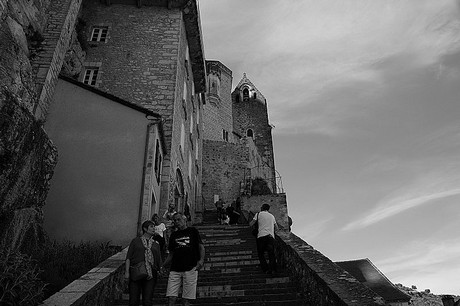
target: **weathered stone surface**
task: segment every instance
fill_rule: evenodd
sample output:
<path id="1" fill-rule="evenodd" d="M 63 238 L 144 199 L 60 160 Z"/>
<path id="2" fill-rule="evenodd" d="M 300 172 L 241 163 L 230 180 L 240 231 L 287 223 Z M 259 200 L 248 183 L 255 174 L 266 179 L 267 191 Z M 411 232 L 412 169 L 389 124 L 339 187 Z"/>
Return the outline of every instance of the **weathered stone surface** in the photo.
<path id="1" fill-rule="evenodd" d="M 344 305 L 354 305 L 358 306 L 365 305 L 369 306 L 374 305 L 384 305 L 383 299 L 361 283 L 325 256 L 301 239 L 295 235 L 286 231 L 278 232 L 276 239 L 277 243 L 277 258 L 279 262 L 287 267 L 288 269 L 296 278 L 308 299 L 311 305 L 325 306 Z"/>
<path id="2" fill-rule="evenodd" d="M 52 94 L 62 63 L 72 31 L 67 31 L 66 27 L 73 29 L 81 1 L 60 0 L 52 1 L 55 9 L 49 10 L 51 0 L 1 0 L 0 6 L 0 167 L 0 243 L 14 249 L 39 242 L 43 234 L 42 226 L 43 216 L 42 210 L 57 157 L 56 149 L 42 128 L 42 123 L 45 118 L 47 98 Z M 64 15 L 56 14 L 50 19 L 50 14 L 60 10 L 67 11 Z M 34 117 L 36 106 L 43 100 L 37 116 Z M 54 28 L 54 24 L 64 24 L 64 30 L 58 28 Z M 44 86 L 45 95 L 41 90 Z M 41 93 L 44 98 L 39 99 Z"/>
<path id="3" fill-rule="evenodd" d="M 270 205 L 270 212 L 274 215 L 277 222 L 283 229 L 289 229 L 288 220 L 288 212 L 286 194 L 271 194 L 269 195 L 247 196 L 241 196 L 241 209 L 243 210 L 252 212 L 254 214 L 260 211 L 261 206 L 266 203 Z"/>
<path id="4" fill-rule="evenodd" d="M 36 235 L 41 233 L 42 210 L 49 187 L 49 181 L 52 175 L 57 159 L 57 151 L 40 125 L 34 119 L 28 111 L 21 107 L 17 98 L 5 89 L 0 94 L 3 104 L 0 109 L 0 218 L 2 218 L 0 236 L 1 242 L 14 248 L 19 248 L 24 242 L 27 235 L 31 234 L 30 241 L 37 241 Z"/>
<path id="5" fill-rule="evenodd" d="M 206 183 L 203 187 L 203 196 L 206 204 L 206 208 L 210 210 L 215 209 L 213 196 L 218 194 L 220 198 L 228 204 L 231 204 L 240 194 L 240 182 L 243 182 L 245 175 L 250 171 L 246 168 L 249 160 L 248 148 L 244 145 L 233 143 L 228 143 L 223 141 L 203 140 L 203 178 Z"/>

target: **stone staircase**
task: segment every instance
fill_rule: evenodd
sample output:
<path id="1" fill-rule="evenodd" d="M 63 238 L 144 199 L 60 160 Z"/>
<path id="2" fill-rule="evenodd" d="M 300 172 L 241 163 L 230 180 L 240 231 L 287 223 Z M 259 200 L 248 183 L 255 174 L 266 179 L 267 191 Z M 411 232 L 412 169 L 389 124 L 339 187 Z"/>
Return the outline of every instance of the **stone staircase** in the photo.
<path id="1" fill-rule="evenodd" d="M 203 224 L 196 227 L 201 234 L 206 250 L 205 268 L 199 272 L 197 292 L 197 299 L 191 303 L 195 305 L 205 305 L 209 306 L 220 305 L 308 305 L 300 295 L 297 285 L 281 267 L 277 276 L 266 275 L 259 267 L 255 239 L 251 234 L 247 224 L 243 225 L 221 225 L 217 223 L 217 214 L 213 212 L 206 212 Z M 167 277 L 162 277 L 155 288 L 154 305 L 167 305 L 166 290 Z M 123 294 L 123 300 L 115 301 L 114 305 L 128 305 L 128 294 Z M 180 298 L 175 304 L 181 304 Z"/>

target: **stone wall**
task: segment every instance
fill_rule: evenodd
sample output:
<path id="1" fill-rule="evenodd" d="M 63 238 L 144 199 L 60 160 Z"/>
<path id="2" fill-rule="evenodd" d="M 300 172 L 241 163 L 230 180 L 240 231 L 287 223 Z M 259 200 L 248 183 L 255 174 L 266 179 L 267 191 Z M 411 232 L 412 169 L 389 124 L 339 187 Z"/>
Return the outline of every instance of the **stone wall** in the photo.
<path id="1" fill-rule="evenodd" d="M 229 142 L 234 142 L 233 127 L 232 104 L 231 98 L 232 76 L 231 70 L 226 67 L 221 63 L 217 61 L 206 61 L 207 65 L 208 89 L 206 95 L 206 103 L 204 106 L 204 115 L 203 122 L 204 128 L 204 139 L 219 141 L 224 141 L 222 130 L 226 130 L 229 134 Z M 218 87 L 217 89 L 211 89 L 212 85 Z"/>
<path id="2" fill-rule="evenodd" d="M 354 305 L 358 306 L 385 305 L 383 299 L 338 266 L 325 256 L 292 233 L 283 231 L 278 233 L 276 239 L 277 243 L 276 247 L 277 259 L 281 264 L 286 266 L 290 273 L 297 279 L 300 288 L 302 288 L 309 304 L 317 306 Z"/>
<path id="3" fill-rule="evenodd" d="M 45 120 L 54 92 L 65 56 L 70 45 L 81 3 L 82 0 L 53 0 L 50 4 L 48 11 L 46 28 L 43 33 L 43 40 L 36 55 L 32 60 L 32 64 L 38 97 L 36 102 L 32 111 L 38 120 Z"/>
<path id="4" fill-rule="evenodd" d="M 255 99 L 251 97 L 248 101 L 242 101 L 241 98 L 238 102 L 235 96 L 239 95 L 239 90 L 238 88 L 232 93 L 233 103 L 233 111 L 234 131 L 241 135 L 246 135 L 248 129 L 252 129 L 254 142 L 258 149 L 259 153 L 266 161 L 268 167 L 272 169 L 272 181 L 270 182 L 272 190 L 276 190 L 275 181 L 275 169 L 272 136 L 271 132 L 272 128 L 269 123 L 268 116 L 268 108 L 265 101 L 261 101 L 257 98 Z"/>
<path id="5" fill-rule="evenodd" d="M 248 154 L 247 148 L 243 145 L 239 144 L 234 144 L 221 141 L 203 140 L 203 193 L 206 209 L 215 209 L 214 200 L 214 195 L 218 195 L 223 200 L 230 205 L 240 194 L 240 184 L 243 180 L 247 172 Z"/>
<path id="6" fill-rule="evenodd" d="M 262 204 L 269 204 L 270 208 L 269 212 L 275 216 L 276 221 L 280 227 L 287 230 L 289 228 L 288 219 L 288 212 L 287 205 L 286 194 L 273 194 L 269 195 L 247 196 L 241 196 L 241 209 L 249 212 L 253 215 L 260 211 Z"/>

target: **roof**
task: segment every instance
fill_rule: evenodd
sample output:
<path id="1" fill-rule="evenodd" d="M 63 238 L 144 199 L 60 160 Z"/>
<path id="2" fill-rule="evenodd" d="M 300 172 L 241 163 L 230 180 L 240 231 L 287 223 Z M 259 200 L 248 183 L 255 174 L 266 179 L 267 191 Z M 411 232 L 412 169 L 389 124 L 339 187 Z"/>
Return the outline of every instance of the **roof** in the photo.
<path id="1" fill-rule="evenodd" d="M 246 73 L 244 73 L 242 78 L 234 90 L 239 89 L 245 85 L 249 85 L 257 94 L 257 100 L 263 101 L 265 104 L 266 100 L 265 97 L 263 95 L 249 79 L 247 78 Z"/>
<path id="2" fill-rule="evenodd" d="M 166 154 L 167 154 L 167 150 L 166 143 L 164 137 L 163 120 L 160 114 L 159 114 L 141 106 L 132 102 L 125 100 L 114 95 L 108 93 L 92 86 L 85 84 L 74 79 L 63 75 L 59 75 L 59 78 L 65 81 L 101 96 L 112 101 L 120 104 L 145 114 L 148 121 L 153 119 L 148 117 L 152 117 L 155 118 L 154 123 L 157 124 L 160 132 L 160 138 L 161 142 Z"/>
<path id="3" fill-rule="evenodd" d="M 355 260 L 336 262 L 334 263 L 336 264 L 345 270 L 358 280 L 384 299 L 387 302 L 407 302 L 412 298 L 398 289 L 368 258 Z"/>

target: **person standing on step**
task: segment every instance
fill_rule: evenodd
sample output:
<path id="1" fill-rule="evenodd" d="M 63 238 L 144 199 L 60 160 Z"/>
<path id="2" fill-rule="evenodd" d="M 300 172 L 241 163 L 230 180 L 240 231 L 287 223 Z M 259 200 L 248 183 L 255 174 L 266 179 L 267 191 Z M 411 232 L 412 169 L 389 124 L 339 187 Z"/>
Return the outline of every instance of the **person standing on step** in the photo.
<path id="1" fill-rule="evenodd" d="M 162 268 L 162 264 L 160 248 L 159 244 L 151 238 L 155 232 L 155 226 L 153 222 L 149 220 L 142 223 L 142 230 L 143 234 L 139 237 L 134 238 L 130 243 L 126 257 L 125 266 L 125 272 L 124 276 L 127 281 L 128 279 L 129 295 L 129 306 L 138 306 L 140 301 L 140 296 L 142 292 L 142 306 L 151 306 L 152 304 L 153 293 L 157 280 L 158 274 Z M 136 279 L 137 277 L 132 269 L 139 264 L 145 266 L 147 275 Z"/>
<path id="2" fill-rule="evenodd" d="M 220 199 L 216 201 L 215 204 L 217 211 L 218 222 L 221 221 L 221 216 L 223 211 L 224 205 L 224 201 L 223 201 Z"/>
<path id="3" fill-rule="evenodd" d="M 163 267 L 170 265 L 170 271 L 168 279 L 167 290 L 167 294 L 169 305 L 174 305 L 179 294 L 179 289 L 182 284 L 182 295 L 183 305 L 190 305 L 190 300 L 196 299 L 196 289 L 198 276 L 198 272 L 204 265 L 205 249 L 199 233 L 196 228 L 187 226 L 186 219 L 182 213 L 176 213 L 172 219 L 177 229 L 171 235 L 169 243 L 169 254 L 164 263 Z"/>
<path id="4" fill-rule="evenodd" d="M 261 211 L 254 216 L 253 220 L 249 224 L 251 227 L 257 220 L 258 224 L 258 229 L 257 240 L 256 238 L 258 256 L 262 270 L 266 273 L 271 275 L 277 273 L 277 268 L 275 256 L 275 245 L 274 232 L 278 230 L 278 227 L 274 216 L 270 212 L 269 214 L 270 205 L 265 203 L 261 207 Z M 265 252 L 268 252 L 269 261 L 268 265 L 265 256 Z"/>
<path id="5" fill-rule="evenodd" d="M 153 237 L 154 241 L 155 240 L 159 243 L 161 251 L 162 256 L 164 255 L 165 251 L 165 243 L 164 232 L 166 231 L 166 227 L 164 223 L 160 222 L 160 220 L 158 214 L 154 214 L 152 217 L 152 220 L 155 225 L 155 234 Z"/>
<path id="6" fill-rule="evenodd" d="M 174 214 L 176 213 L 175 206 L 174 204 L 170 204 L 168 208 L 163 215 L 163 219 L 164 219 L 166 227 L 166 232 L 165 230 L 164 235 L 166 246 L 166 252 L 168 252 L 168 248 L 169 238 L 173 230 L 174 225 L 172 219 Z"/>

